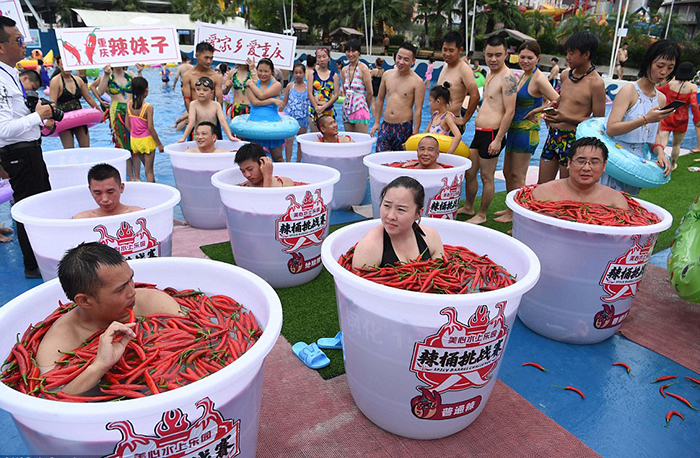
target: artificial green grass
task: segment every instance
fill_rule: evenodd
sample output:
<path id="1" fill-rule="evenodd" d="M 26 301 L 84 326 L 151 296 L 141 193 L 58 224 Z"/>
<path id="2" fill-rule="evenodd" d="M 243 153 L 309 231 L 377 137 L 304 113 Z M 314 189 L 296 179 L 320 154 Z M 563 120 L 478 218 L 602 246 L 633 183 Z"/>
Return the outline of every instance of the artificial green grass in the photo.
<path id="1" fill-rule="evenodd" d="M 281 300 L 284 314 L 282 333 L 292 345 L 300 340 L 309 343 L 314 342 L 321 337 L 334 337 L 339 330 L 339 325 L 333 278 L 326 269 L 322 268 L 320 275 L 314 280 L 301 286 L 276 290 Z M 681 157 L 669 183 L 659 188 L 643 190 L 639 197 L 667 209 L 673 216 L 674 222 L 671 228 L 660 235 L 654 251 L 662 250 L 670 246 L 681 218 L 687 212 L 690 205 L 700 189 L 700 174 L 689 172 L 686 167 L 698 164 L 692 161 L 698 154 Z M 502 192 L 495 195 L 488 211 L 489 219 L 483 226 L 505 233 L 513 227 L 511 223 L 498 223 L 493 221 L 493 213 L 507 208 L 505 202 L 506 193 Z M 202 251 L 212 259 L 233 264 L 235 263 L 229 242 L 200 247 Z M 318 372 L 325 380 L 344 373 L 344 367 L 341 350 L 324 350 L 331 360 L 331 365 Z M 344 225 L 331 226 L 332 233 Z M 480 197 L 475 201 L 475 208 L 479 209 Z M 463 221 L 469 217 L 460 215 L 458 219 Z"/>

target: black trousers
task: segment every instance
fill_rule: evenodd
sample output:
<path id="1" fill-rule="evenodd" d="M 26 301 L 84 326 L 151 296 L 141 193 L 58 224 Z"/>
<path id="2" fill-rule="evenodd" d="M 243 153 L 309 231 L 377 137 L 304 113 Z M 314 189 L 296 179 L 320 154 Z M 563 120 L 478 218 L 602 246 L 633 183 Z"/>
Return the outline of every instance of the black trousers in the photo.
<path id="1" fill-rule="evenodd" d="M 40 140 L 17 143 L 0 148 L 0 164 L 8 174 L 14 193 L 14 201 L 18 202 L 25 198 L 51 189 L 46 165 L 43 158 Z M 17 235 L 24 260 L 24 266 L 26 270 L 36 269 L 38 266 L 25 229 L 23 223 L 17 222 Z"/>

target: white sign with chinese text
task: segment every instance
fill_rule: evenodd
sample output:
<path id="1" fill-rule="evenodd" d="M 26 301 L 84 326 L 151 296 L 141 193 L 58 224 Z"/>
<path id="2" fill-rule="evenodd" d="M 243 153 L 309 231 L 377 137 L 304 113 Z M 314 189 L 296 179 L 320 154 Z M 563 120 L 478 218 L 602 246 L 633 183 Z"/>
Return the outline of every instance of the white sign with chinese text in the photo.
<path id="1" fill-rule="evenodd" d="M 8 17 L 12 19 L 16 22 L 16 25 L 20 32 L 24 36 L 27 43 L 32 43 L 33 38 L 30 35 L 28 26 L 25 20 L 19 0 L 0 0 L 0 15 Z"/>
<path id="2" fill-rule="evenodd" d="M 269 58 L 277 68 L 292 70 L 294 63 L 294 57 L 297 38 L 294 36 L 282 35 L 246 29 L 241 29 L 212 24 L 197 22 L 195 32 L 195 43 L 208 42 L 215 48 L 214 59 L 220 61 L 236 63 L 245 63 L 249 58 L 258 61 L 262 58 Z"/>
<path id="3" fill-rule="evenodd" d="M 127 66 L 139 63 L 146 64 L 158 64 L 181 61 L 180 54 L 178 33 L 175 27 L 164 27 L 108 27 L 56 29 L 56 34 L 63 65 L 66 70 L 71 70 L 102 67 L 108 64 L 115 66 Z"/>

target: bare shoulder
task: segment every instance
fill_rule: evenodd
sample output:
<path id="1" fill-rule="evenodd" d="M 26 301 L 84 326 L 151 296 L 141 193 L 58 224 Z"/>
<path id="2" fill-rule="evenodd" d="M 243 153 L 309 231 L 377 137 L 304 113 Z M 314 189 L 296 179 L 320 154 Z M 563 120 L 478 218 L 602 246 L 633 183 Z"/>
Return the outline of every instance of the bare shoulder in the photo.
<path id="1" fill-rule="evenodd" d="M 51 369 L 55 366 L 55 362 L 60 358 L 60 351 L 70 351 L 79 345 L 79 341 L 73 331 L 74 327 L 72 323 L 72 315 L 70 311 L 67 314 L 57 320 L 50 328 L 42 339 L 37 351 L 36 357 L 36 361 L 42 373 Z"/>
<path id="2" fill-rule="evenodd" d="M 138 211 L 144 210 L 144 208 L 139 206 L 127 206 L 127 211 L 124 213 L 130 213 Z"/>
<path id="3" fill-rule="evenodd" d="M 611 206 L 625 210 L 629 210 L 629 206 L 625 197 L 621 192 L 605 186 L 606 200 L 610 200 Z"/>
<path id="4" fill-rule="evenodd" d="M 507 69 L 507 73 L 504 73 L 502 83 L 504 92 L 508 96 L 513 95 L 517 93 L 518 78 L 513 73 L 510 69 Z"/>
<path id="5" fill-rule="evenodd" d="M 291 187 L 295 186 L 295 183 L 291 178 L 287 177 L 280 177 L 282 181 L 282 186 L 285 187 Z"/>
<path id="6" fill-rule="evenodd" d="M 365 235 L 357 244 L 353 256 L 353 268 L 360 268 L 370 266 L 375 266 L 381 262 L 381 254 L 383 247 L 383 225 L 379 224 L 368 231 Z"/>
<path id="7" fill-rule="evenodd" d="M 555 180 L 536 186 L 533 191 L 532 195 L 535 200 L 541 201 L 545 201 L 556 200 L 557 190 L 559 187 L 559 180 Z"/>
<path id="8" fill-rule="evenodd" d="M 145 316 L 159 313 L 163 313 L 175 315 L 180 313 L 180 307 L 176 301 L 166 293 L 156 289 L 142 288 L 138 288 L 136 291 L 136 303 L 133 311 L 138 315 Z"/>
<path id="9" fill-rule="evenodd" d="M 95 217 L 94 212 L 94 210 L 87 210 L 74 215 L 72 219 L 85 219 Z"/>

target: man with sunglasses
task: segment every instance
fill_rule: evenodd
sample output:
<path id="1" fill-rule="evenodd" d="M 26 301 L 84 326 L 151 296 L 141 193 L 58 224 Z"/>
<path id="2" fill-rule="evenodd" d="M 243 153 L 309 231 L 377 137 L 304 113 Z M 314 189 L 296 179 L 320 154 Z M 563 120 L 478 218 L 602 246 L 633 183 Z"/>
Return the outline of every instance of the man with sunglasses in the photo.
<path id="1" fill-rule="evenodd" d="M 629 210 L 629 207 L 623 194 L 607 186 L 597 183 L 605 170 L 608 154 L 607 147 L 598 139 L 591 137 L 585 137 L 572 142 L 568 151 L 569 157 L 567 168 L 570 175 L 566 178 L 547 182 L 536 187 L 533 191 L 533 198 L 539 201 L 569 201 L 593 203 Z"/>
<path id="2" fill-rule="evenodd" d="M 13 189 L 15 202 L 39 193 L 50 190 L 50 186 L 47 168 L 42 156 L 40 132 L 43 121 L 52 118 L 52 110 L 49 105 L 37 104 L 35 112 L 31 112 L 26 104 L 26 96 L 15 65 L 25 57 L 26 47 L 23 37 L 17 27 L 15 21 L 5 16 L 0 16 L 0 164 L 10 177 L 10 183 Z M 23 224 L 17 222 L 17 235 L 24 260 L 25 278 L 41 278 L 36 260 Z"/>

